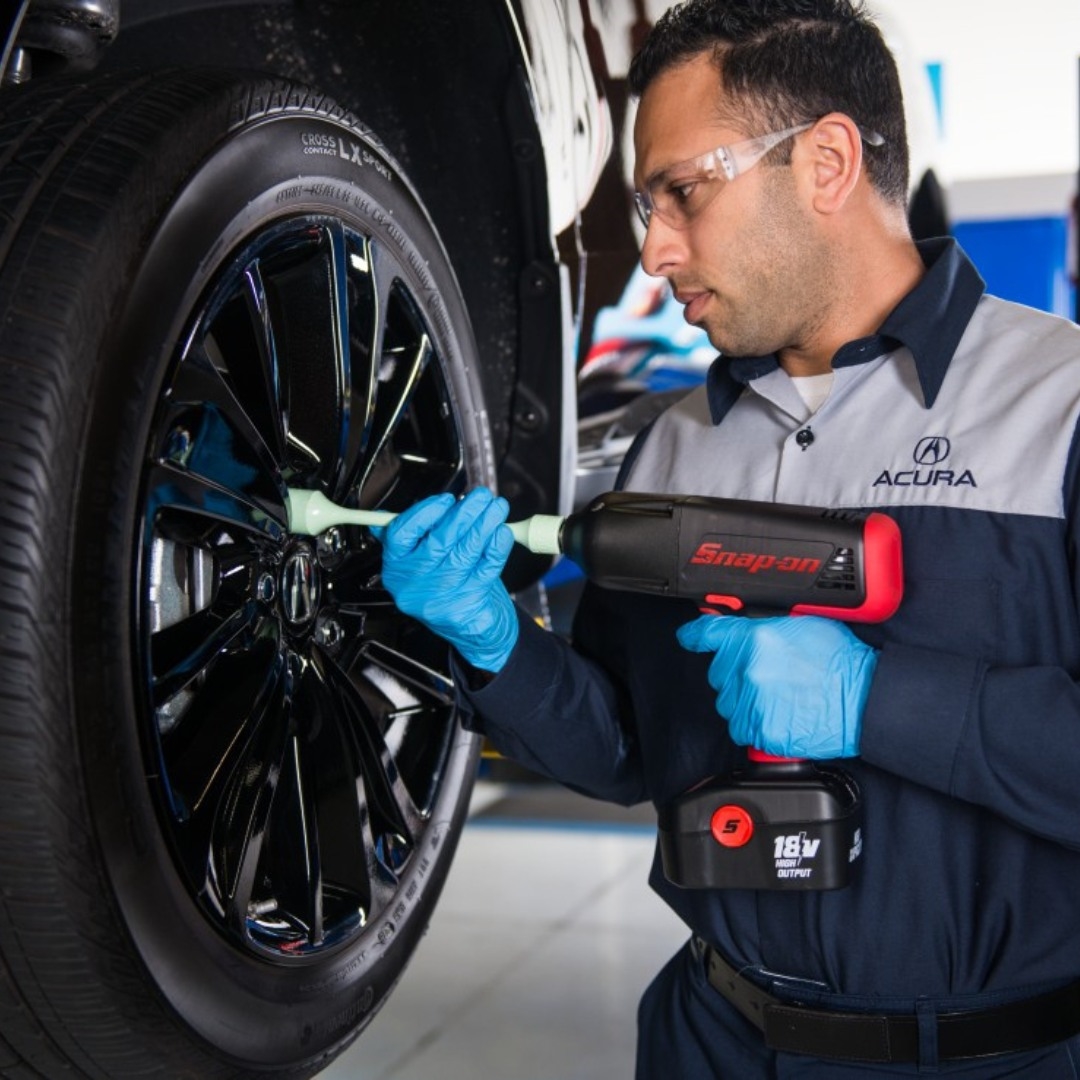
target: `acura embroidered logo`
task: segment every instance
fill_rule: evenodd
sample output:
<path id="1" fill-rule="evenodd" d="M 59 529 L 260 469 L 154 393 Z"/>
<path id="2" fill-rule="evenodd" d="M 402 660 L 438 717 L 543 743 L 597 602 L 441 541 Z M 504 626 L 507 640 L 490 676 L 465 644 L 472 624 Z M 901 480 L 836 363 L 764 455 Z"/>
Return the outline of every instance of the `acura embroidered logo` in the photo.
<path id="1" fill-rule="evenodd" d="M 916 469 L 882 470 L 871 486 L 906 487 L 942 487 L 959 488 L 966 487 L 977 488 L 978 484 L 971 470 L 954 467 L 936 468 L 951 454 L 951 442 L 947 437 L 934 435 L 921 438 L 916 444 L 912 453 Z"/>
<path id="2" fill-rule="evenodd" d="M 949 455 L 951 447 L 950 440 L 942 436 L 929 436 L 919 440 L 913 453 L 913 458 L 916 464 L 932 466 L 941 462 Z"/>

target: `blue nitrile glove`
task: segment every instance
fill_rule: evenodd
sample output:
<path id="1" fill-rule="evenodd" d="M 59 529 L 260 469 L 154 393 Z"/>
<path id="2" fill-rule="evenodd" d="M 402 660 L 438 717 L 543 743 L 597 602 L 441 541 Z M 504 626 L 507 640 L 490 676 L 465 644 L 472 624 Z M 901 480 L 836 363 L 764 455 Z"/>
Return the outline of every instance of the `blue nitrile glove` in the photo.
<path id="1" fill-rule="evenodd" d="M 732 740 L 776 756 L 816 759 L 850 757 L 858 755 L 862 717 L 878 657 L 877 651 L 860 641 L 845 624 L 813 616 L 758 618 L 706 615 L 677 629 L 678 642 L 689 651 L 716 653 L 709 667 L 709 684 L 718 691 L 715 708 L 728 721 Z"/>
<path id="2" fill-rule="evenodd" d="M 382 580 L 400 610 L 413 617 L 451 644 L 475 668 L 496 673 L 503 667 L 518 638 L 517 610 L 499 577 L 515 541 L 509 529 L 504 526 L 508 511 L 507 502 L 480 486 L 458 501 L 449 492 L 424 499 L 394 519 L 382 531 L 383 557 Z"/>

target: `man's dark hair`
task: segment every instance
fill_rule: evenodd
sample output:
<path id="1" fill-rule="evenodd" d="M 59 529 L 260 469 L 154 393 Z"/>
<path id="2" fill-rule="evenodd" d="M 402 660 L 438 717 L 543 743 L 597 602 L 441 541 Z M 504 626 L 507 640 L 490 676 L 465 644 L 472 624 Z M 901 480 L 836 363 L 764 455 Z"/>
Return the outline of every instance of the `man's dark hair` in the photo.
<path id="1" fill-rule="evenodd" d="M 702 53 L 710 53 L 721 70 L 726 95 L 740 113 L 731 120 L 747 126 L 748 137 L 808 122 L 834 111 L 846 114 L 867 134 L 875 131 L 885 139 L 880 147 L 864 143 L 864 160 L 870 182 L 887 200 L 906 203 L 909 163 L 902 95 L 896 63 L 879 30 L 859 0 L 686 0 L 663 14 L 630 64 L 629 79 L 630 92 L 639 98 L 657 75 Z M 775 150 L 776 162 L 790 156 L 790 143 Z"/>

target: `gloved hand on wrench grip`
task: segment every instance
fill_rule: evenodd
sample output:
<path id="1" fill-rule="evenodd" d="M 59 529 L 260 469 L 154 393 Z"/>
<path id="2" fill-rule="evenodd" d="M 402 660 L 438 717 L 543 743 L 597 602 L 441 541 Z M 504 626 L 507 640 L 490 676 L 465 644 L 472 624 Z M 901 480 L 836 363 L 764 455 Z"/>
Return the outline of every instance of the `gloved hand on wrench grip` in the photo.
<path id="1" fill-rule="evenodd" d="M 459 501 L 447 492 L 421 501 L 380 529 L 383 546 L 382 581 L 401 611 L 413 617 L 451 644 L 470 664 L 483 671 L 497 672 L 504 666 L 518 638 L 517 612 L 500 576 L 515 541 L 505 524 L 509 504 L 482 487 L 476 488 Z"/>
<path id="2" fill-rule="evenodd" d="M 709 684 L 717 691 L 716 710 L 728 721 L 732 740 L 776 756 L 817 760 L 857 756 L 859 749 L 862 717 L 877 661 L 877 651 L 862 642 L 843 623 L 812 616 L 757 618 L 706 615 L 677 629 L 679 644 L 691 651 L 716 653 L 709 667 Z"/>

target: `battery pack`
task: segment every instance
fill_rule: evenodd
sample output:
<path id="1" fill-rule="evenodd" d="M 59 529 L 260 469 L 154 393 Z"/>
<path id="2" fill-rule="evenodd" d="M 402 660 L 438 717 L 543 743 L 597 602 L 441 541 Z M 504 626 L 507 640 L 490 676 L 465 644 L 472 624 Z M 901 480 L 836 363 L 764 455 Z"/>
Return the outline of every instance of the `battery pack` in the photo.
<path id="1" fill-rule="evenodd" d="M 852 777 L 841 769 L 802 761 L 753 764 L 722 782 L 706 782 L 661 809 L 658 816 L 660 850 L 665 876 L 675 885 L 688 888 L 735 888 L 784 890 L 826 890 L 846 887 L 862 849 L 862 810 L 859 789 Z"/>

